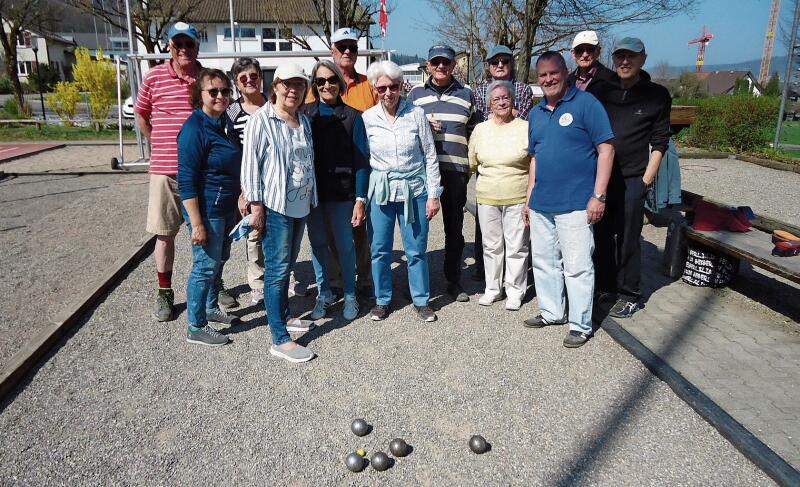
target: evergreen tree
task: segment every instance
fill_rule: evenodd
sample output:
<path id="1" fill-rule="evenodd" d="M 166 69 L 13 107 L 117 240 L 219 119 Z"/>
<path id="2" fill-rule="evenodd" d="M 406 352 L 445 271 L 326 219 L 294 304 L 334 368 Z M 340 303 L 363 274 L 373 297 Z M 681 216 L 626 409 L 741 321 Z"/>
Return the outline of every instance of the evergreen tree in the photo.
<path id="1" fill-rule="evenodd" d="M 780 93 L 780 85 L 778 73 L 774 72 L 772 76 L 769 79 L 765 87 L 764 88 L 763 95 L 768 96 L 778 96 Z"/>

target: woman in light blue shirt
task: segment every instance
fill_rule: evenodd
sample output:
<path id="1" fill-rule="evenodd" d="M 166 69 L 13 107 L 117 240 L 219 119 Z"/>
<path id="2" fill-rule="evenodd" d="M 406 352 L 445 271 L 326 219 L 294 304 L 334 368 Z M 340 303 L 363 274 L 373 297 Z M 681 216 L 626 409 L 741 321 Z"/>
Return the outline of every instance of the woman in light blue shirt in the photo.
<path id="1" fill-rule="evenodd" d="M 290 273 L 298 254 L 304 231 L 306 217 L 317 202 L 312 135 L 310 121 L 301 111 L 306 94 L 308 79 L 301 67 L 293 63 L 284 63 L 276 69 L 269 101 L 252 115 L 245 128 L 241 181 L 243 192 L 251 213 L 251 226 L 265 236 L 262 241 L 264 260 L 264 301 L 273 344 L 269 353 L 292 362 L 306 362 L 315 356 L 310 350 L 292 341 L 288 331 L 308 331 L 311 322 L 295 320 L 289 323 L 288 289 Z"/>
<path id="2" fill-rule="evenodd" d="M 418 317 L 427 322 L 435 321 L 437 317 L 429 305 L 430 289 L 428 263 L 426 254 L 429 222 L 440 209 L 439 197 L 441 193 L 440 176 L 433 137 L 423 110 L 400 97 L 402 82 L 402 70 L 393 62 L 382 61 L 371 64 L 367 72 L 367 77 L 378 95 L 380 103 L 364 112 L 363 117 L 369 144 L 371 173 L 369 183 L 369 233 L 371 244 L 373 281 L 377 303 L 370 313 L 373 320 L 383 320 L 388 316 L 392 293 L 391 263 L 395 221 L 399 223 L 407 263 L 410 292 Z"/>

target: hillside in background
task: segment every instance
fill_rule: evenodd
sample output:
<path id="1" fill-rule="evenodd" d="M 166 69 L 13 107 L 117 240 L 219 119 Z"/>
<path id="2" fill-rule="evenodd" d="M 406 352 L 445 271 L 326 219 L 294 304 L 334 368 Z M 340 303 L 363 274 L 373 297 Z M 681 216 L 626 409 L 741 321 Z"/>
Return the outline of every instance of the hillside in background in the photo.
<path id="1" fill-rule="evenodd" d="M 708 72 L 717 71 L 751 71 L 756 78 L 759 74 L 761 61 L 760 59 L 751 60 L 736 63 L 722 64 L 706 64 L 703 69 Z M 787 56 L 773 57 L 771 65 L 770 72 L 778 72 L 781 79 L 783 78 L 788 58 Z M 670 66 L 670 72 L 673 76 L 677 76 L 681 73 L 687 71 L 694 71 L 695 67 L 693 64 L 688 66 Z M 654 70 L 656 65 L 649 65 L 644 69 Z"/>

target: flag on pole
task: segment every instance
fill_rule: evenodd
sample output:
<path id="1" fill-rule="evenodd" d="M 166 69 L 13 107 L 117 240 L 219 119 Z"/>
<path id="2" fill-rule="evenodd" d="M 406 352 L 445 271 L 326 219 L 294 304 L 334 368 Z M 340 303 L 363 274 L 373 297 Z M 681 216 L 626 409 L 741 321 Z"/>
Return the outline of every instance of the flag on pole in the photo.
<path id="1" fill-rule="evenodd" d="M 381 0 L 380 5 L 379 20 L 379 24 L 381 28 L 381 36 L 385 37 L 388 23 L 388 17 L 386 7 L 386 0 Z"/>

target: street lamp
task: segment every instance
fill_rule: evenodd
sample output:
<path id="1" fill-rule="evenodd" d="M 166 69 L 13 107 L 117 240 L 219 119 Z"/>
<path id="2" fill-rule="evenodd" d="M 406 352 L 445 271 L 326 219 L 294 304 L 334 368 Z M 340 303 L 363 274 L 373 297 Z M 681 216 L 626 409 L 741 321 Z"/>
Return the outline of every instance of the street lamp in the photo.
<path id="1" fill-rule="evenodd" d="M 33 38 L 32 41 L 33 44 L 32 49 L 34 54 L 36 67 L 37 79 L 37 88 L 39 92 L 40 101 L 42 113 L 42 119 L 46 120 L 45 110 L 45 106 L 42 89 L 42 81 L 38 59 L 38 38 Z"/>

